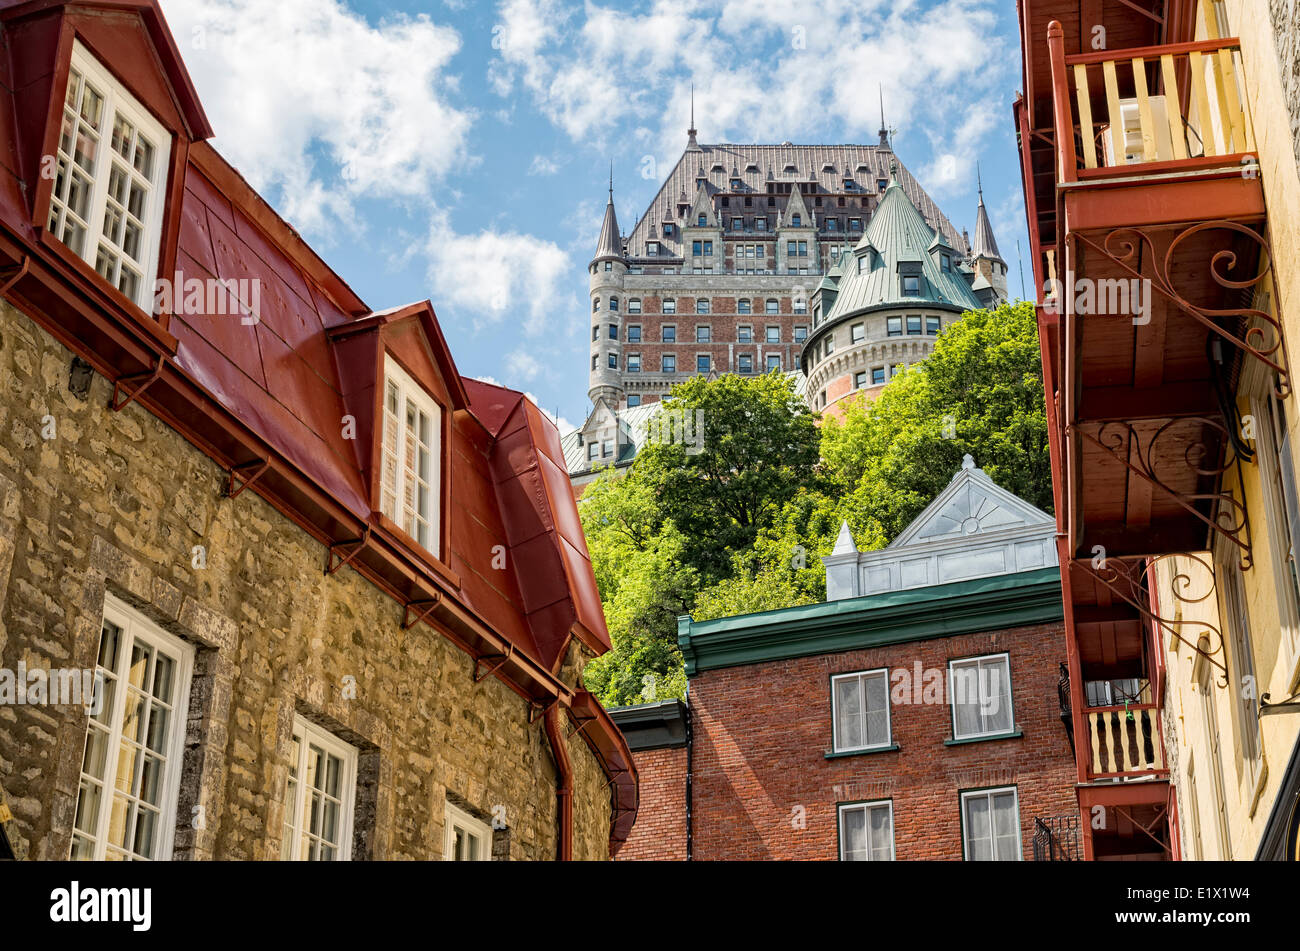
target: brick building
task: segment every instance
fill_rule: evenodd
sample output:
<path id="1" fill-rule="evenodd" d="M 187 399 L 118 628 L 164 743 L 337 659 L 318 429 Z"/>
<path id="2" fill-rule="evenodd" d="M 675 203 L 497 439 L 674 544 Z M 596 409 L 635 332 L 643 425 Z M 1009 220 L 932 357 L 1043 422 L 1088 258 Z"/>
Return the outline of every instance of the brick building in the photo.
<path id="1" fill-rule="evenodd" d="M 679 638 L 687 664 L 689 729 L 676 747 L 637 748 L 638 729 L 663 735 L 674 711 L 662 704 L 611 711 L 631 742 L 643 787 L 661 791 L 644 799 L 625 859 L 679 857 L 684 833 L 691 859 L 1013 859 L 1077 857 L 1078 830 L 1074 807 L 1073 756 L 1058 691 L 1063 653 L 1062 612 L 1051 517 L 996 486 L 968 457 L 964 469 L 903 534 L 884 550 L 858 553 L 845 526 L 833 554 L 826 557 L 828 602 L 698 623 L 682 617 Z"/>
<path id="2" fill-rule="evenodd" d="M 581 684 L 581 668 L 610 645 L 555 429 L 522 394 L 460 377 L 429 301 L 377 312 L 362 302 L 205 140 L 213 134 L 156 2 L 0 3 L 0 474 L 0 854 L 41 859 L 160 859 L 607 858 L 626 836 L 636 809 L 636 772 L 620 732 Z"/>
<path id="3" fill-rule="evenodd" d="M 688 859 L 687 836 L 690 793 L 687 781 L 690 766 L 688 707 L 681 701 L 674 699 L 618 708 L 611 715 L 625 736 L 640 777 L 640 820 L 635 825 L 619 853 L 619 859 L 640 860 L 682 861 Z"/>
<path id="4" fill-rule="evenodd" d="M 620 231 L 611 186 L 594 257 L 589 266 L 590 315 L 589 394 L 594 412 L 566 447 L 575 487 L 590 481 L 594 469 L 627 464 L 635 453 L 635 438 L 611 446 L 600 417 L 662 400 L 674 384 L 696 374 L 785 372 L 799 374 L 801 394 L 812 357 L 822 365 L 816 388 L 809 386 L 805 398 L 818 410 L 850 392 L 877 392 L 876 365 L 891 373 L 929 353 L 936 315 L 950 321 L 966 310 L 1006 300 L 1006 265 L 999 253 L 980 192 L 974 242 L 957 230 L 894 153 L 884 128 L 877 145 L 701 145 L 692 127 L 684 152 L 629 235 Z M 888 221 L 906 228 L 888 228 L 889 257 L 879 237 L 868 258 L 871 270 L 889 272 L 894 290 L 855 309 L 817 312 L 817 294 L 840 276 L 849 256 L 869 253 L 874 216 L 901 203 L 889 198 L 891 180 L 911 214 L 888 213 Z M 903 287 L 896 262 L 903 256 L 918 268 Z M 826 339 L 833 334 L 842 337 L 833 360 L 826 360 Z M 886 327 L 886 309 L 899 318 L 899 339 Z M 850 326 L 869 311 L 865 334 Z M 923 329 L 916 340 L 909 316 Z M 825 379 L 831 366 L 837 368 L 834 380 Z"/>

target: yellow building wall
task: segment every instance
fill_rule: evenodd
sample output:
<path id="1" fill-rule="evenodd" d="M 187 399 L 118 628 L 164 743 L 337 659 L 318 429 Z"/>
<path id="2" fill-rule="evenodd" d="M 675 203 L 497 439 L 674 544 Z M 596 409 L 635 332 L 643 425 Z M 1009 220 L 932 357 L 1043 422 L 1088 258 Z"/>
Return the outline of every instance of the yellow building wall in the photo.
<path id="1" fill-rule="evenodd" d="M 1240 708 L 1241 691 L 1251 689 L 1277 703 L 1294 693 L 1300 676 L 1300 654 L 1294 622 L 1283 617 L 1278 585 L 1290 583 L 1290 565 L 1274 554 L 1274 534 L 1283 527 L 1267 519 L 1259 455 L 1226 475 L 1223 486 L 1245 503 L 1250 523 L 1253 565 L 1241 575 L 1256 680 L 1253 685 L 1243 683 L 1225 599 L 1225 579 L 1219 578 L 1213 596 L 1199 603 L 1178 602 L 1170 588 L 1178 572 L 1187 573 L 1186 592 L 1199 595 L 1215 580 L 1192 558 L 1169 559 L 1157 568 L 1157 589 L 1163 615 L 1181 621 L 1173 626 L 1194 644 L 1208 630 L 1195 622 L 1206 621 L 1223 636 L 1210 634 L 1208 648 L 1229 669 L 1225 687 L 1218 667 L 1208 666 L 1209 700 L 1196 688 L 1201 661 L 1193 648 L 1162 632 L 1167 673 L 1165 701 L 1171 782 L 1177 787 L 1183 858 L 1252 860 L 1278 792 L 1279 781 L 1300 733 L 1300 714 L 1284 712 L 1249 721 Z M 1266 309 L 1281 320 L 1286 340 L 1300 343 L 1300 178 L 1273 30 L 1266 5 L 1257 0 L 1224 0 L 1230 31 L 1241 40 L 1244 98 L 1251 117 L 1267 206 L 1273 275 Z M 1256 776 L 1251 776 L 1243 754 L 1247 730 L 1259 729 L 1261 757 Z M 1299 394 L 1283 400 L 1283 422 L 1295 444 Z M 1207 17 L 1209 3 L 1201 3 L 1198 37 L 1217 37 L 1214 20 Z M 1222 788 L 1216 792 L 1211 737 L 1217 732 Z M 1238 405 L 1245 423 L 1259 425 L 1245 392 Z M 1209 552 L 1197 556 L 1207 564 L 1217 564 Z M 1216 824 L 1226 822 L 1226 847 Z"/>

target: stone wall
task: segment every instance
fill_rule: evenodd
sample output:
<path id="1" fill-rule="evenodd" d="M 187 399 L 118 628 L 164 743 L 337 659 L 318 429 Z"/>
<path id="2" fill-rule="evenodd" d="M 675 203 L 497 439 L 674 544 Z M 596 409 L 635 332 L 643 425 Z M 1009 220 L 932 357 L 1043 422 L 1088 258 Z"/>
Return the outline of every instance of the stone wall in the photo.
<path id="1" fill-rule="evenodd" d="M 107 410 L 111 385 L 96 375 L 83 399 L 69 390 L 71 354 L 19 312 L 0 302 L 0 667 L 94 668 L 105 595 L 114 595 L 197 647 L 174 838 L 177 858 L 276 859 L 279 854 L 292 726 L 295 713 L 317 722 L 360 749 L 353 854 L 360 859 L 440 858 L 447 798 L 489 820 L 501 805 L 508 828 L 495 836 L 494 850 L 515 859 L 552 859 L 556 853 L 556 774 L 541 720 L 529 725 L 527 704 L 495 677 L 474 683 L 471 659 L 427 626 L 402 631 L 402 608 L 349 569 L 324 576 L 324 549 L 250 490 L 234 499 L 223 498 L 225 474 L 215 463 L 135 403 L 118 414 Z M 0 793 L 15 816 L 5 829 L 17 848 L 36 859 L 67 858 L 87 722 L 84 708 L 0 704 Z M 575 772 L 575 858 L 608 858 L 610 799 L 605 776 L 581 738 L 569 741 Z M 564 676 L 572 684 L 583 659 L 574 650 Z M 206 567 L 194 568 L 195 546 L 203 546 Z M 355 699 L 346 698 L 347 677 L 355 678 Z"/>
<path id="2" fill-rule="evenodd" d="M 1300 160 L 1300 2 L 1296 0 L 1269 0 L 1270 11 L 1280 68 L 1281 82 L 1288 113 L 1290 131 L 1295 154 Z"/>

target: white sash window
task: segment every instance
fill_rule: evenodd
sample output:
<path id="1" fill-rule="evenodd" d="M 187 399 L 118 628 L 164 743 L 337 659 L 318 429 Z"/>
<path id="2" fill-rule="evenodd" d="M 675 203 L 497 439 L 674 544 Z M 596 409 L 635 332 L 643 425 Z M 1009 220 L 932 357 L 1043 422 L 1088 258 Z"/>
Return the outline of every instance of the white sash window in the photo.
<path id="1" fill-rule="evenodd" d="M 386 357 L 380 510 L 424 548 L 436 557 L 441 557 L 441 465 L 442 415 L 440 406 L 390 357 Z"/>

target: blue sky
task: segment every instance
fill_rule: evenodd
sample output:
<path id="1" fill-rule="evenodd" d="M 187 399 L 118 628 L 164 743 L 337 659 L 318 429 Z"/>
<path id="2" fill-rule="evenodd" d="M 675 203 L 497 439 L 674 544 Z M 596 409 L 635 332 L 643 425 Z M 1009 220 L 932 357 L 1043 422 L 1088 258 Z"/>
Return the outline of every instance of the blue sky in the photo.
<path id="1" fill-rule="evenodd" d="M 628 231 L 685 147 L 690 85 L 696 86 L 696 121 L 702 142 L 872 143 L 878 139 L 880 85 L 897 152 L 958 227 L 974 228 L 977 159 L 1013 295 L 1020 291 L 1016 241 L 1027 246 L 1010 104 L 1020 84 L 1014 4 L 1008 0 L 711 0 L 663 0 L 634 4 L 553 0 L 160 0 L 217 135 L 213 143 L 374 309 L 431 298 L 462 372 L 526 391 L 566 429 L 585 418 L 587 405 L 586 267 L 595 246 L 612 160 L 619 221 Z"/>

